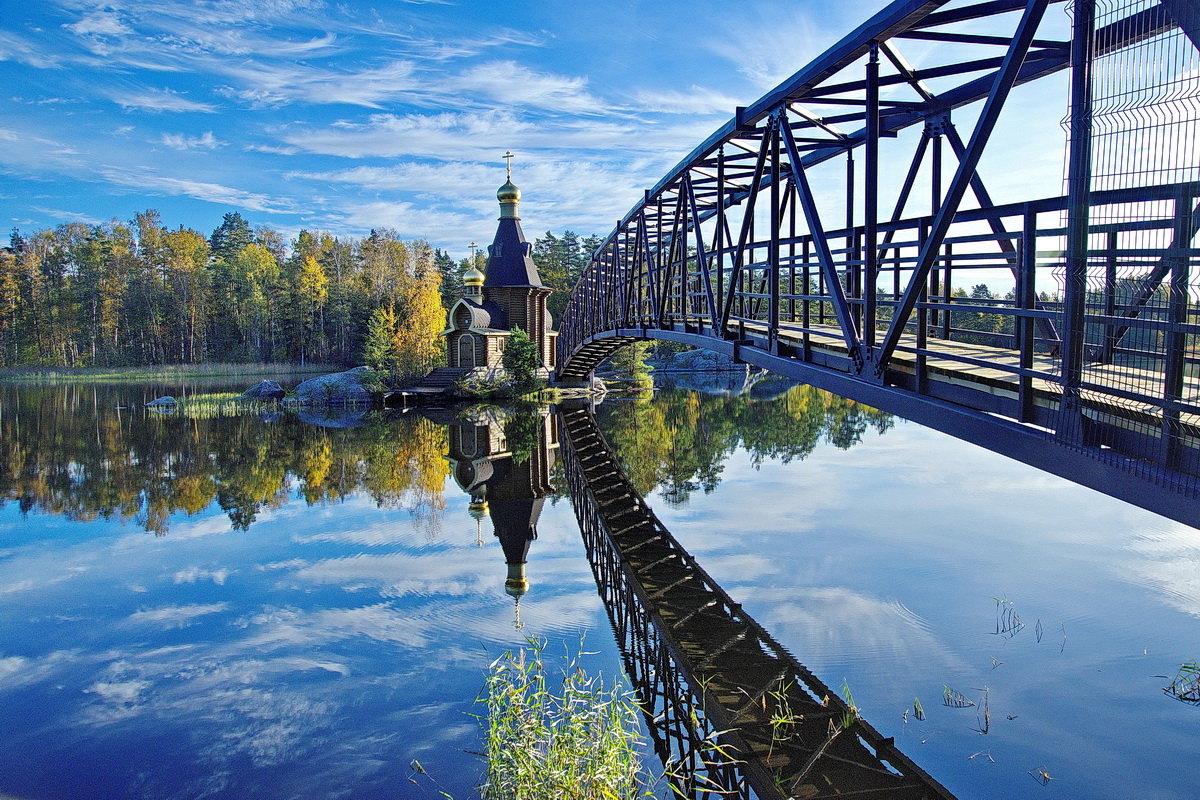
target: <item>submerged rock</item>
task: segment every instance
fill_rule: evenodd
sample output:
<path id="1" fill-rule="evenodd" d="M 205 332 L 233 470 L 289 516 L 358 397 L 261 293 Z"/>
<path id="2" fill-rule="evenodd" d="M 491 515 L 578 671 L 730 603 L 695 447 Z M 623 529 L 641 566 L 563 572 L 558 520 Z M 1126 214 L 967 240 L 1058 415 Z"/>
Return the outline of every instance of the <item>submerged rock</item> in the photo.
<path id="1" fill-rule="evenodd" d="M 264 380 L 259 383 L 247 389 L 238 399 L 252 400 L 278 400 L 283 398 L 287 393 L 277 382 L 269 380 Z"/>
<path id="2" fill-rule="evenodd" d="M 177 400 L 171 396 L 162 396 L 144 404 L 144 407 L 149 408 L 154 408 L 173 407 L 177 405 Z"/>
<path id="3" fill-rule="evenodd" d="M 306 380 L 297 386 L 294 393 L 295 399 L 299 404 L 313 405 L 369 404 L 374 401 L 373 393 L 364 386 L 363 381 L 370 369 L 364 365 L 343 372 L 320 376 Z"/>

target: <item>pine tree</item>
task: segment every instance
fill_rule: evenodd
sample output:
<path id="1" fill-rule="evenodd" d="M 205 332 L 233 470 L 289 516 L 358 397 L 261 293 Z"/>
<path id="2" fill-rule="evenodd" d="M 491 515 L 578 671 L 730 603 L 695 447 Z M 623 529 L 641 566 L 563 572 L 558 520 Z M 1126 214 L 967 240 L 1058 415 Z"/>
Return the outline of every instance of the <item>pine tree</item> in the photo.
<path id="1" fill-rule="evenodd" d="M 210 245 L 213 257 L 219 260 L 232 260 L 241 250 L 254 241 L 254 235 L 247 221 L 237 211 L 224 214 L 222 223 L 213 233 L 210 239 Z"/>

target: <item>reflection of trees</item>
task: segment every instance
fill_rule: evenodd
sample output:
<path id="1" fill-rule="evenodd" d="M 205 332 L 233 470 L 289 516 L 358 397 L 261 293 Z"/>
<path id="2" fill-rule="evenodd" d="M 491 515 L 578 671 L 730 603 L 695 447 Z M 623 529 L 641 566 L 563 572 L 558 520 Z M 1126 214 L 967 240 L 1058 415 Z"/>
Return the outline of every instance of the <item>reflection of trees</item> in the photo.
<path id="1" fill-rule="evenodd" d="M 719 482 L 725 459 L 740 445 L 749 451 L 756 465 L 766 459 L 788 461 L 806 458 L 821 442 L 845 449 L 859 442 L 869 428 L 882 433 L 892 426 L 891 415 L 809 386 L 796 386 L 775 400 L 761 401 L 747 395 L 733 397 L 711 396 L 684 391 L 670 390 L 624 402 L 606 403 L 598 411 L 598 418 L 636 488 L 644 495 L 660 487 L 668 502 L 684 503 L 693 491 L 711 492 Z"/>
<path id="2" fill-rule="evenodd" d="M 119 411 L 116 406 L 130 402 L 130 391 L 105 387 L 0 389 L 0 497 L 19 501 L 22 511 L 41 510 L 80 520 L 102 518 L 131 519 L 149 531 L 165 534 L 171 514 L 194 514 L 217 502 L 237 528 L 247 528 L 264 508 L 278 507 L 298 497 L 310 504 L 337 502 L 356 490 L 366 491 L 380 506 L 440 509 L 446 444 L 445 429 L 421 418 L 380 419 L 353 429 L 314 428 L 287 415 L 270 424 L 255 416 L 192 419 L 182 416 L 144 416 L 140 409 Z"/>

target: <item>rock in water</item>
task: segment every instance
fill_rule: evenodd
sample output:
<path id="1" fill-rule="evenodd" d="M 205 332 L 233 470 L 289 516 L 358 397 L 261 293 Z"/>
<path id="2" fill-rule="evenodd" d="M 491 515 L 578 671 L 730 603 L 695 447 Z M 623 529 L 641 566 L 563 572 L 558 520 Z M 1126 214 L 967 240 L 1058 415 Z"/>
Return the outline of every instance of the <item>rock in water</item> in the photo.
<path id="1" fill-rule="evenodd" d="M 275 381 L 268 380 L 264 380 L 259 383 L 247 389 L 239 398 L 249 400 L 278 400 L 283 398 L 286 394 L 285 390 Z"/>
<path id="2" fill-rule="evenodd" d="M 174 407 L 177 403 L 175 398 L 171 396 L 162 396 L 152 401 L 145 403 L 144 407 Z"/>
<path id="3" fill-rule="evenodd" d="M 296 401 L 303 404 L 322 405 L 372 403 L 374 399 L 373 395 L 363 384 L 363 379 L 370 370 L 365 365 L 342 372 L 308 379 L 297 386 L 294 393 Z"/>

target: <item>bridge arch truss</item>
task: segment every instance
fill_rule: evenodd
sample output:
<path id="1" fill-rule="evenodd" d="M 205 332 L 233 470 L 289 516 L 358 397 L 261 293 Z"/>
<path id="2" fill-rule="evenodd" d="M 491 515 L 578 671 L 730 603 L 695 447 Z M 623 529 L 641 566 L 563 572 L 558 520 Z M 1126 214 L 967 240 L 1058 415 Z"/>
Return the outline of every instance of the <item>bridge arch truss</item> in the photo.
<path id="1" fill-rule="evenodd" d="M 1200 12 L 1193 0 L 1076 0 L 1052 16 L 1057 0 L 896 0 L 758 101 L 737 113 L 646 193 L 598 248 L 569 301 L 559 336 L 558 377 L 583 382 L 615 349 L 639 338 L 676 341 L 712 349 L 921 422 L 1190 523 L 1200 524 L 1200 211 Z M 1063 196 L 996 204 L 978 168 L 1015 88 L 1038 81 L 1057 96 L 1068 141 L 1061 164 L 1067 187 Z M 1003 274 L 1012 288 L 1004 297 L 961 291 L 979 276 Z M 904 55 L 920 46 L 919 67 Z"/>

